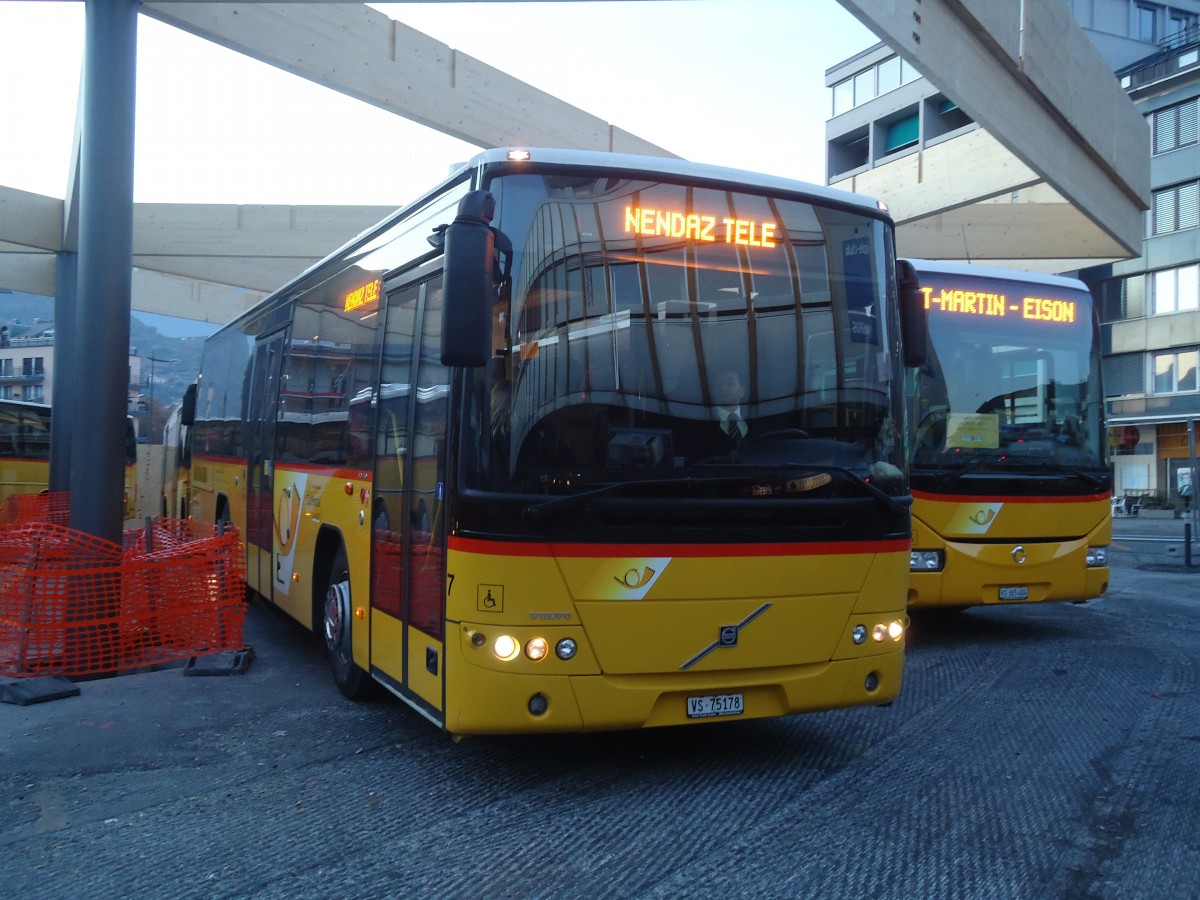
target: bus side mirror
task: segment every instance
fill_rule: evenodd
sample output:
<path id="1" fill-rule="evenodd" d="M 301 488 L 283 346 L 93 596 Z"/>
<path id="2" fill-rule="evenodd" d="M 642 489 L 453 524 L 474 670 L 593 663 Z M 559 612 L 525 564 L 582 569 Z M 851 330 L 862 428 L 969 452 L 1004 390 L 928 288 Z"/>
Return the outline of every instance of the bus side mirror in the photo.
<path id="1" fill-rule="evenodd" d="M 495 297 L 494 263 L 497 233 L 490 227 L 495 211 L 495 199 L 489 191 L 477 190 L 467 194 L 460 202 L 455 220 L 444 228 L 444 291 L 441 345 L 441 361 L 446 366 L 480 367 L 490 360 L 492 348 L 492 308 Z"/>
<path id="2" fill-rule="evenodd" d="M 197 385 L 194 383 L 188 385 L 182 398 L 180 412 L 180 422 L 182 426 L 189 427 L 193 425 L 195 417 L 196 393 Z"/>
<path id="3" fill-rule="evenodd" d="M 922 296 L 918 277 L 912 264 L 906 260 L 897 260 L 896 264 L 904 363 L 907 368 L 918 368 L 925 364 L 927 357 L 927 325 Z"/>

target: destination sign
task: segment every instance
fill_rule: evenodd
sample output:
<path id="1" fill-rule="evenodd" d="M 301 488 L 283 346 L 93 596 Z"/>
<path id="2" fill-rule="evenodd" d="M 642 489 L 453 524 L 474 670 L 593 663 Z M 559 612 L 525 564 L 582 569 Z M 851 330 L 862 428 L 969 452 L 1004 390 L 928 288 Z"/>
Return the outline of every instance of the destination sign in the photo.
<path id="1" fill-rule="evenodd" d="M 677 238 L 701 242 L 724 243 L 751 247 L 772 248 L 777 246 L 778 223 L 696 213 L 640 207 L 626 207 L 624 221 L 624 233 Z M 718 224 L 724 227 L 718 230 Z"/>
<path id="2" fill-rule="evenodd" d="M 1013 317 L 1031 321 L 1041 321 L 1059 323 L 1072 323 L 1077 320 L 1078 304 L 1076 300 L 1042 297 L 1022 297 L 1018 300 L 1010 300 L 1005 293 L 921 286 L 925 309 L 959 315 L 982 317 Z"/>
<path id="3" fill-rule="evenodd" d="M 376 306 L 380 298 L 382 284 L 381 279 L 375 279 L 347 293 L 344 297 L 344 304 L 343 308 L 346 313 Z"/>

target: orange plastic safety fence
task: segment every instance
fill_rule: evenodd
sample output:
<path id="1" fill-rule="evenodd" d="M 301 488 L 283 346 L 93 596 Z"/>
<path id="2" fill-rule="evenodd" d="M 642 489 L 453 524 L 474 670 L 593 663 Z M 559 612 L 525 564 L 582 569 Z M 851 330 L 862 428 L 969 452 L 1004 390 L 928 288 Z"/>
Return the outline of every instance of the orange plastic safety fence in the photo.
<path id="1" fill-rule="evenodd" d="M 149 551 L 145 528 L 126 532 L 122 547 L 49 521 L 0 526 L 0 675 L 19 677 L 46 675 L 80 676 L 112 674 L 203 654 L 242 649 L 245 611 L 244 556 L 238 534 L 233 530 L 218 535 L 213 528 L 186 521 L 155 519 L 151 526 Z"/>
<path id="2" fill-rule="evenodd" d="M 53 522 L 64 526 L 68 525 L 69 509 L 69 494 L 62 492 L 49 493 L 44 492 L 35 494 L 15 494 L 9 496 L 0 511 L 0 523 Z"/>

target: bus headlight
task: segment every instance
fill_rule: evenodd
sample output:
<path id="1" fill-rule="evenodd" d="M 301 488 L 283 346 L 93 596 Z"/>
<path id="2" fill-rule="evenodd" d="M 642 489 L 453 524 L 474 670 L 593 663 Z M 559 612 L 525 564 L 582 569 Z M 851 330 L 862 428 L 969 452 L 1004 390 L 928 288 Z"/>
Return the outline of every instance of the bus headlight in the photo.
<path id="1" fill-rule="evenodd" d="M 871 633 L 872 638 L 876 643 L 881 643 L 889 639 L 893 641 L 898 641 L 903 637 L 904 631 L 904 625 L 902 621 L 895 620 L 885 623 L 878 623 L 873 626 Z"/>
<path id="2" fill-rule="evenodd" d="M 548 644 L 545 638 L 539 637 L 531 638 L 526 644 L 525 649 L 525 656 L 532 661 L 539 661 L 546 657 L 548 650 Z"/>
<path id="3" fill-rule="evenodd" d="M 1087 548 L 1086 561 L 1087 567 L 1100 567 L 1108 565 L 1108 546 L 1091 546 Z"/>
<path id="4" fill-rule="evenodd" d="M 940 550 L 911 550 L 910 555 L 910 571 L 941 571 L 944 566 L 944 553 Z"/>
<path id="5" fill-rule="evenodd" d="M 520 652 L 520 645 L 518 641 L 510 635 L 501 635 L 494 640 L 492 647 L 493 653 L 499 659 L 503 661 L 510 661 L 516 658 Z"/>
<path id="6" fill-rule="evenodd" d="M 563 638 L 557 642 L 555 649 L 556 655 L 563 660 L 568 660 L 573 658 L 577 652 L 577 646 L 576 641 L 570 638 Z"/>

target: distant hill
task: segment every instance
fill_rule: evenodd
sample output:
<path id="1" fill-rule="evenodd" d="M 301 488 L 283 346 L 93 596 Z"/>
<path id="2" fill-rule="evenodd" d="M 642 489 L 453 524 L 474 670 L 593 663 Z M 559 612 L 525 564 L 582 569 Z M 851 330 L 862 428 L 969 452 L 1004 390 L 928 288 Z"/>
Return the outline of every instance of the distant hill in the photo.
<path id="1" fill-rule="evenodd" d="M 130 346 L 134 355 L 141 357 L 143 378 L 148 378 L 152 368 L 150 358 L 154 357 L 153 370 L 155 380 L 154 397 L 157 403 L 170 407 L 178 403 L 187 385 L 195 380 L 199 369 L 203 337 L 172 337 L 164 335 L 158 328 L 143 321 L 135 315 L 130 320 Z M 0 325 L 9 325 L 11 333 L 16 337 L 26 327 L 52 322 L 54 317 L 54 299 L 18 292 L 0 292 Z"/>

